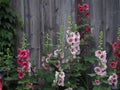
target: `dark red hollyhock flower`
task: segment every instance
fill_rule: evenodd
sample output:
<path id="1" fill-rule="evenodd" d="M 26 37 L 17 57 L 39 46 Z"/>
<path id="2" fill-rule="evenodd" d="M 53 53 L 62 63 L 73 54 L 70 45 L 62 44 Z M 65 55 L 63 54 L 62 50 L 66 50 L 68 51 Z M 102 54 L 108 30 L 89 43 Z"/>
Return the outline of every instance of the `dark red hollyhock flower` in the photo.
<path id="1" fill-rule="evenodd" d="M 115 57 L 120 58 L 120 44 L 117 44 L 116 41 L 113 45 L 113 53 Z"/>
<path id="2" fill-rule="evenodd" d="M 90 18 L 90 13 L 88 13 L 90 12 L 86 13 L 86 17 L 89 18 Z"/>
<path id="3" fill-rule="evenodd" d="M 118 61 L 112 60 L 110 64 L 110 67 L 114 69 L 118 68 L 117 67 Z"/>
<path id="4" fill-rule="evenodd" d="M 91 31 L 90 27 L 85 27 L 86 34 L 87 32 L 88 34 L 92 32 Z"/>
<path id="5" fill-rule="evenodd" d="M 80 23 L 81 19 L 81 17 L 79 15 L 77 19 L 78 23 Z"/>
<path id="6" fill-rule="evenodd" d="M 84 12 L 84 8 L 80 7 L 79 10 L 80 13 L 83 13 Z"/>
<path id="7" fill-rule="evenodd" d="M 120 73 L 118 73 L 118 80 L 120 80 Z"/>

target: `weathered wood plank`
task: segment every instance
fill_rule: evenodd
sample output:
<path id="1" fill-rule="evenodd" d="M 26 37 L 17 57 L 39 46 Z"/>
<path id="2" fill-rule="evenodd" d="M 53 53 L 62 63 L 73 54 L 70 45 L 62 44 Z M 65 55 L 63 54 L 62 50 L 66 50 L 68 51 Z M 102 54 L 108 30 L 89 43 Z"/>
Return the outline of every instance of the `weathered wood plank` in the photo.
<path id="1" fill-rule="evenodd" d="M 29 0 L 30 6 L 30 48 L 31 46 L 30 50 L 31 48 L 31 53 L 33 60 L 33 64 L 39 66 L 40 66 L 40 61 L 39 63 L 40 59 L 39 56 L 40 58 L 40 11 L 39 13 L 40 9 L 40 1 L 38 0 Z"/>

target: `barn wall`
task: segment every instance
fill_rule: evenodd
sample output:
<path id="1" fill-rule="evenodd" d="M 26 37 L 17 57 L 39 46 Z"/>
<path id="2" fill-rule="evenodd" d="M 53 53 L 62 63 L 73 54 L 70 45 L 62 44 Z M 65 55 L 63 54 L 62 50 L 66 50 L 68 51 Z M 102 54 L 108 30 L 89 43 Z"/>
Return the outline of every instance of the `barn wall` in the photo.
<path id="1" fill-rule="evenodd" d="M 45 48 L 44 49 L 43 43 L 45 40 L 45 34 L 48 33 L 52 39 L 51 43 L 56 44 L 57 44 L 57 35 L 56 33 L 60 30 L 60 26 L 63 25 L 65 28 L 65 32 L 67 29 L 68 23 L 67 25 L 68 16 L 71 16 L 72 18 L 72 22 L 75 23 L 76 16 L 77 4 L 81 0 L 11 0 L 13 8 L 19 13 L 23 20 L 24 24 L 24 30 L 26 34 L 28 41 L 30 51 L 31 49 L 32 60 L 35 65 L 40 66 L 40 56 L 41 52 L 43 52 Z M 109 55 L 111 55 L 111 46 L 114 41 L 116 41 L 117 30 L 120 25 L 120 0 L 86 0 L 87 2 L 90 6 L 90 12 L 91 14 L 90 19 L 90 23 L 93 27 L 92 31 L 96 45 L 97 48 L 98 44 L 98 40 L 99 32 L 102 30 L 104 33 L 104 47 L 106 47 L 108 51 Z M 22 31 L 18 28 L 19 35 L 18 42 L 18 47 L 21 41 Z"/>
<path id="2" fill-rule="evenodd" d="M 66 32 L 67 28 L 68 24 L 67 25 L 68 16 L 71 16 L 72 18 L 72 22 L 75 23 L 75 0 L 41 0 L 12 0 L 11 4 L 13 8 L 17 11 L 22 18 L 24 23 L 24 31 L 26 35 L 28 40 L 29 48 L 31 51 L 32 58 L 31 56 L 32 62 L 33 64 L 38 66 L 39 68 L 40 64 L 40 60 L 41 56 L 40 55 L 45 49 L 43 45 L 43 43 L 45 40 L 45 35 L 48 33 L 52 39 L 51 43 L 56 44 L 57 44 L 57 33 L 60 29 L 61 25 L 63 25 Z M 19 35 L 18 42 L 18 47 L 20 47 L 21 38 L 22 34 L 22 31 L 18 28 Z M 50 49 L 53 50 L 53 49 L 54 48 Z M 65 32 L 64 33 L 65 35 Z"/>

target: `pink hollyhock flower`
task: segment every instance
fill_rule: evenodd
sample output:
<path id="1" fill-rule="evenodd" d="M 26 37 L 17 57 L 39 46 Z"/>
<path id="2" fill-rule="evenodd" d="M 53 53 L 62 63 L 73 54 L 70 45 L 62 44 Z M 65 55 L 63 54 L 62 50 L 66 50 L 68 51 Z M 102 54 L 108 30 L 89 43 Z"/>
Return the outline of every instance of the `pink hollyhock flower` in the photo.
<path id="1" fill-rule="evenodd" d="M 53 64 L 58 68 L 60 67 L 60 61 L 58 61 Z"/>
<path id="2" fill-rule="evenodd" d="M 18 76 L 20 79 L 24 78 L 24 73 L 23 72 L 19 72 L 18 75 Z"/>
<path id="3" fill-rule="evenodd" d="M 46 71 L 47 69 L 48 71 L 49 67 L 48 65 L 43 63 L 42 66 Z"/>
<path id="4" fill-rule="evenodd" d="M 100 67 L 95 67 L 94 70 L 97 75 L 101 75 L 102 71 Z"/>
<path id="5" fill-rule="evenodd" d="M 96 85 L 100 85 L 102 83 L 98 80 L 96 80 L 94 81 Z"/>

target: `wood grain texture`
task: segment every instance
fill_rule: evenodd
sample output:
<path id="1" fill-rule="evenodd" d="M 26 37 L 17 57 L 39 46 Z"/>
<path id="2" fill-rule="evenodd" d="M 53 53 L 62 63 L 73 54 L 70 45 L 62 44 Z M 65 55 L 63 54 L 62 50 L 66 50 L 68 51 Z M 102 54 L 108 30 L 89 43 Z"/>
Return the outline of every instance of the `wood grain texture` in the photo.
<path id="1" fill-rule="evenodd" d="M 78 0 L 12 0 L 12 4 L 11 4 L 15 10 L 19 13 L 23 20 L 25 27 L 24 25 L 24 30 L 27 36 L 28 41 L 29 45 L 29 49 L 31 50 L 31 54 L 35 65 L 40 66 L 40 57 L 41 59 L 40 53 L 44 52 L 45 50 L 45 46 L 44 48 L 43 43 L 45 40 L 45 35 L 48 33 L 52 39 L 53 40 L 49 43 L 53 43 L 54 45 L 58 44 L 57 37 L 57 32 L 61 31 L 60 30 L 60 26 L 63 25 L 65 30 L 64 33 L 63 42 L 65 42 L 65 35 L 68 25 L 68 21 L 67 23 L 68 17 L 69 16 L 73 17 L 72 18 L 72 22 L 75 23 L 76 23 L 76 19 L 77 3 L 82 1 Z M 93 33 L 95 43 L 97 49 L 98 44 L 99 34 L 100 30 L 104 32 L 104 49 L 105 47 L 108 51 L 110 57 L 113 54 L 111 53 L 112 47 L 111 47 L 113 42 L 116 41 L 117 34 L 117 30 L 120 25 L 120 0 L 86 0 L 87 2 L 90 6 L 90 15 L 91 13 L 90 19 L 90 23 L 93 27 L 92 35 Z M 21 36 L 22 35 L 20 30 L 18 28 L 19 32 L 19 37 L 18 42 L 20 42 Z M 52 49 L 51 47 L 51 51 L 56 48 L 57 47 L 53 47 Z"/>

